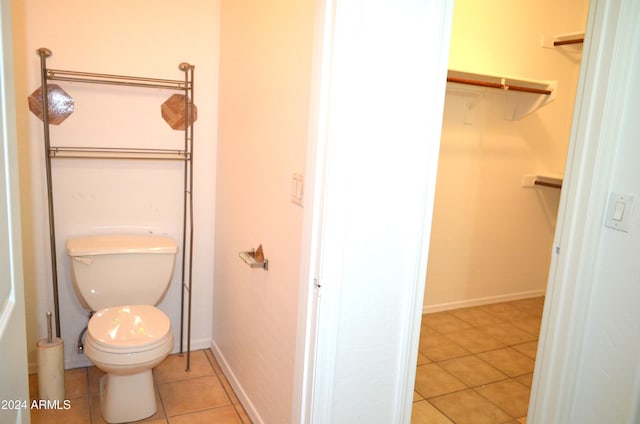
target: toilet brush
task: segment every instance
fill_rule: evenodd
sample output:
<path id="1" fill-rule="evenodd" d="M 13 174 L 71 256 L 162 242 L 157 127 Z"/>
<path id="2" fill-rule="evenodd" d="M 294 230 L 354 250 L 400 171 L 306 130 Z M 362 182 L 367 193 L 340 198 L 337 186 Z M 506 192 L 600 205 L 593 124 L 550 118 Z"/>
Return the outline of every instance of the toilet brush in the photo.
<path id="1" fill-rule="evenodd" d="M 50 344 L 52 343 L 52 314 L 50 311 L 46 313 L 47 319 L 47 343 Z"/>

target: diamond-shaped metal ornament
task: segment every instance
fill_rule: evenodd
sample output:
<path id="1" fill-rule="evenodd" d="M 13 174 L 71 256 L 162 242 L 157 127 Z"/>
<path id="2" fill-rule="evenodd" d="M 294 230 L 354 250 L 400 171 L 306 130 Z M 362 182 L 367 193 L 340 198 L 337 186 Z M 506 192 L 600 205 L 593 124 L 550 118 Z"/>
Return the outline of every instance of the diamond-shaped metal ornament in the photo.
<path id="1" fill-rule="evenodd" d="M 69 116 L 74 112 L 74 101 L 72 97 L 67 94 L 64 90 L 57 85 L 51 84 L 46 87 L 48 87 L 48 94 L 47 98 L 48 102 L 48 122 L 52 125 L 58 125 L 64 121 Z M 42 120 L 44 116 L 42 104 L 42 87 L 38 87 L 28 98 L 29 110 Z"/>
<path id="2" fill-rule="evenodd" d="M 186 128 L 185 123 L 186 120 L 185 115 L 185 96 L 180 94 L 174 94 L 161 105 L 161 111 L 163 119 L 169 124 L 172 129 L 177 130 L 183 130 Z M 195 104 L 189 103 L 190 120 L 189 125 L 190 125 L 197 120 L 197 108 Z"/>

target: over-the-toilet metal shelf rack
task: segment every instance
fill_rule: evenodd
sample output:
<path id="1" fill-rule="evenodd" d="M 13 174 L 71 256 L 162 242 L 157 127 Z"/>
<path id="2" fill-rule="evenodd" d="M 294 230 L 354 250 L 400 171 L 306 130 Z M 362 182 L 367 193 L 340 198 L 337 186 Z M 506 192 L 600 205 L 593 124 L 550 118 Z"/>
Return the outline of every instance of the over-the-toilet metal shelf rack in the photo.
<path id="1" fill-rule="evenodd" d="M 60 338 L 60 314 L 58 290 L 57 265 L 52 175 L 51 161 L 58 158 L 175 161 L 182 161 L 184 165 L 184 195 L 183 200 L 181 294 L 180 335 L 180 353 L 184 352 L 183 343 L 185 339 L 185 300 L 186 304 L 186 369 L 190 370 L 191 332 L 191 324 L 193 241 L 194 230 L 193 219 L 193 151 L 195 111 L 194 100 L 194 66 L 187 63 L 181 63 L 178 68 L 184 72 L 184 80 L 176 80 L 116 75 L 48 69 L 46 61 L 52 54 L 50 50 L 41 47 L 37 52 L 40 57 L 41 71 L 41 99 L 46 169 L 52 276 L 56 333 Z M 51 146 L 49 126 L 50 100 L 48 94 L 50 81 L 62 81 L 80 83 L 112 85 L 172 90 L 182 92 L 184 97 L 184 129 L 184 149 L 175 150 L 138 148 L 83 147 L 73 147 Z"/>

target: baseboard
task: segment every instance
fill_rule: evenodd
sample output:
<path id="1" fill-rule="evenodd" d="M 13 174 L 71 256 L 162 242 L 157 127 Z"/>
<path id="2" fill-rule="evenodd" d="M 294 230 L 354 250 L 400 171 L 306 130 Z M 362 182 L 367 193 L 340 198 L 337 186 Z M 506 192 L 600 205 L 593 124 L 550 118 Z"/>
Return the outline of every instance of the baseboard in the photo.
<path id="1" fill-rule="evenodd" d="M 532 291 L 521 292 L 502 295 L 471 299 L 467 299 L 453 302 L 431 305 L 425 305 L 423 308 L 423 314 L 443 311 L 468 307 L 479 306 L 490 304 L 536 297 L 545 296 L 545 290 L 530 290 Z"/>
<path id="2" fill-rule="evenodd" d="M 211 346 L 211 339 L 209 338 L 202 338 L 204 339 L 200 339 L 192 340 L 190 345 L 191 351 L 206 349 L 209 349 Z M 176 345 L 173 350 L 171 354 L 180 352 L 179 351 L 179 345 Z M 186 342 L 183 347 L 186 352 Z"/>
<path id="3" fill-rule="evenodd" d="M 222 370 L 239 400 L 247 413 L 254 424 L 265 424 L 262 419 L 230 367 L 223 354 L 218 347 L 214 340 L 210 340 L 210 346 L 215 358 Z"/>

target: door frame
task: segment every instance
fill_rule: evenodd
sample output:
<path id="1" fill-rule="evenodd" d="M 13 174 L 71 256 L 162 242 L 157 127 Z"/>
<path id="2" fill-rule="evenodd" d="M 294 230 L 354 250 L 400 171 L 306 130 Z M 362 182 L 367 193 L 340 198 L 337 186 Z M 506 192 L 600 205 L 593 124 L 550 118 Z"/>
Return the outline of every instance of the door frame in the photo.
<path id="1" fill-rule="evenodd" d="M 595 270 L 617 147 L 621 142 L 619 120 L 625 106 L 625 95 L 632 77 L 628 71 L 638 42 L 634 37 L 635 20 L 640 14 L 640 3 L 630 0 L 591 0 L 568 153 L 551 264 L 529 408 L 528 423 L 562 423 L 571 421 L 580 368 L 584 336 L 589 329 L 588 318 L 592 292 L 598 283 Z"/>
<path id="2" fill-rule="evenodd" d="M 2 288 L 2 298 L 0 298 L 0 361 L 3 365 L 2 381 L 0 385 L 0 399 L 3 403 L 0 410 L 0 422 L 30 423 L 30 403 L 28 385 L 27 351 L 24 288 L 19 197 L 15 97 L 13 63 L 11 7 L 10 0 L 0 0 L 0 7 L 0 173 L 0 235 L 0 284 Z"/>

